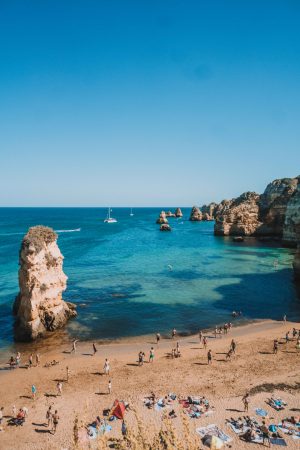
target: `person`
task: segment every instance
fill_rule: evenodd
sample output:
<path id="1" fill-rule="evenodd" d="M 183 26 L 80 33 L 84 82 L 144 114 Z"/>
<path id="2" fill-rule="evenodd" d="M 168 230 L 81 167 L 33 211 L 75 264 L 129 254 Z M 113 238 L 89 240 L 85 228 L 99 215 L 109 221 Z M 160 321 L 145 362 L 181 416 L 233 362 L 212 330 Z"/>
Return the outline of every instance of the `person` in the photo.
<path id="1" fill-rule="evenodd" d="M 215 327 L 215 331 L 214 332 L 215 338 L 217 338 L 218 329 L 216 325 Z"/>
<path id="2" fill-rule="evenodd" d="M 109 380 L 108 385 L 108 394 L 111 394 L 112 390 L 112 384 L 111 380 Z"/>
<path id="3" fill-rule="evenodd" d="M 199 332 L 199 338 L 200 344 L 202 342 L 203 334 L 201 330 Z"/>
<path id="4" fill-rule="evenodd" d="M 66 370 L 66 382 L 70 381 L 69 380 L 70 370 L 69 372 L 69 368 L 67 365 Z"/>
<path id="5" fill-rule="evenodd" d="M 76 345 L 78 341 L 78 339 L 74 339 L 73 343 L 72 344 L 72 348 L 70 353 L 74 353 L 72 352 L 76 353 L 77 348 Z"/>
<path id="6" fill-rule="evenodd" d="M 36 358 L 36 366 L 39 366 L 40 362 L 40 356 L 37 352 L 36 356 L 35 360 Z"/>
<path id="7" fill-rule="evenodd" d="M 52 406 L 50 405 L 46 413 L 46 417 L 48 429 L 50 426 L 51 424 L 52 426 Z"/>
<path id="8" fill-rule="evenodd" d="M 283 322 L 285 323 L 287 319 L 286 313 L 283 317 Z"/>
<path id="9" fill-rule="evenodd" d="M 57 395 L 61 396 L 62 394 L 62 390 L 63 386 L 62 382 L 57 382 Z"/>
<path id="10" fill-rule="evenodd" d="M 93 356 L 96 354 L 97 350 L 95 343 L 93 342 L 92 346 L 93 344 Z"/>
<path id="11" fill-rule="evenodd" d="M 232 348 L 230 348 L 226 355 L 226 360 L 229 360 L 230 362 L 231 358 L 233 352 Z"/>
<path id="12" fill-rule="evenodd" d="M 298 353 L 299 355 L 300 351 L 300 338 L 298 338 L 296 344 L 296 353 Z"/>
<path id="13" fill-rule="evenodd" d="M 35 385 L 32 385 L 31 391 L 32 393 L 32 399 L 35 400 L 36 396 L 36 394 L 37 390 Z"/>
<path id="14" fill-rule="evenodd" d="M 262 426 L 260 427 L 261 433 L 262 431 L 263 445 L 265 445 L 265 441 L 267 441 L 268 443 L 269 448 L 271 444 L 270 441 L 270 435 L 268 427 L 266 426 L 266 422 L 264 421 L 262 421 Z"/>
<path id="15" fill-rule="evenodd" d="M 292 334 L 294 340 L 297 334 L 297 330 L 294 328 L 293 327 Z"/>
<path id="16" fill-rule="evenodd" d="M 235 354 L 236 347 L 236 343 L 234 339 L 232 339 L 231 344 L 231 348 L 233 353 Z"/>
<path id="17" fill-rule="evenodd" d="M 122 435 L 124 438 L 127 434 L 127 428 L 124 420 L 123 419 L 121 429 Z"/>
<path id="18" fill-rule="evenodd" d="M 29 361 L 28 369 L 29 367 L 30 369 L 33 365 L 33 354 L 30 354 Z"/>
<path id="19" fill-rule="evenodd" d="M 286 340 L 286 345 L 289 341 L 289 332 L 290 334 L 289 330 L 286 334 L 285 338 Z"/>
<path id="20" fill-rule="evenodd" d="M 249 408 L 249 406 L 250 398 L 249 393 L 246 393 L 244 397 L 243 396 L 242 401 L 244 405 L 244 412 L 248 412 Z"/>
<path id="21" fill-rule="evenodd" d="M 153 347 L 151 347 L 149 357 L 149 363 L 153 363 L 154 359 L 154 351 Z"/>
<path id="22" fill-rule="evenodd" d="M 203 339 L 203 344 L 205 351 L 207 347 L 207 337 L 204 336 Z"/>
<path id="23" fill-rule="evenodd" d="M 276 354 L 277 354 L 278 350 L 278 341 L 279 340 L 275 339 L 273 345 L 273 353 Z"/>
<path id="24" fill-rule="evenodd" d="M 174 339 L 176 335 L 177 332 L 175 328 L 173 328 L 172 333 L 172 339 Z"/>
<path id="25" fill-rule="evenodd" d="M 59 417 L 58 412 L 56 409 L 55 412 L 52 417 L 53 425 L 53 429 L 52 427 L 53 434 L 55 434 L 57 427 L 57 426 L 59 422 Z"/>
<path id="26" fill-rule="evenodd" d="M 0 409 L 0 427 L 1 427 L 3 419 L 3 414 L 4 408 L 3 405 Z"/>
<path id="27" fill-rule="evenodd" d="M 212 352 L 210 349 L 207 354 L 208 363 L 209 364 L 207 365 L 212 364 Z"/>
<path id="28" fill-rule="evenodd" d="M 156 335 L 156 339 L 157 345 L 158 347 L 161 338 L 160 333 L 157 333 Z"/>
<path id="29" fill-rule="evenodd" d="M 17 352 L 16 359 L 16 364 L 18 368 L 20 366 L 21 356 L 20 352 Z"/>
<path id="30" fill-rule="evenodd" d="M 106 358 L 105 360 L 104 367 L 103 367 L 105 375 L 109 375 L 110 371 L 110 365 L 108 359 Z"/>
<path id="31" fill-rule="evenodd" d="M 172 352 L 171 353 L 172 359 L 175 358 L 175 350 L 176 349 L 172 348 Z"/>

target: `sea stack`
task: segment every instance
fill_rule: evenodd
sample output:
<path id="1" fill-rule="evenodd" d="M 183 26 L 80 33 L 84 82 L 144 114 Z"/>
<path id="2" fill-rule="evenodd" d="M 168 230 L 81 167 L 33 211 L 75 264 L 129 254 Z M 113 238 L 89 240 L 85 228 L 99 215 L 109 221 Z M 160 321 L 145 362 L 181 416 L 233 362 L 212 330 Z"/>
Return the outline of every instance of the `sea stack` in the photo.
<path id="1" fill-rule="evenodd" d="M 167 224 L 168 222 L 165 211 L 161 211 L 161 212 L 156 222 L 158 224 Z"/>
<path id="2" fill-rule="evenodd" d="M 189 220 L 192 221 L 201 221 L 202 219 L 202 214 L 199 208 L 195 206 L 193 206 L 190 216 Z"/>
<path id="3" fill-rule="evenodd" d="M 175 212 L 175 216 L 178 218 L 184 217 L 183 216 L 183 214 L 180 208 L 176 208 Z"/>
<path id="4" fill-rule="evenodd" d="M 171 231 L 171 228 L 169 224 L 162 224 L 160 227 L 160 231 Z"/>
<path id="5" fill-rule="evenodd" d="M 66 288 L 67 277 L 63 271 L 63 257 L 57 244 L 57 234 L 50 228 L 43 226 L 36 226 L 29 229 L 28 233 L 24 237 L 21 246 L 19 256 L 19 262 L 20 266 L 19 273 L 19 293 L 15 301 L 13 309 L 16 316 L 15 331 L 15 339 L 18 341 L 31 341 L 36 339 L 65 325 L 69 318 L 76 316 L 75 305 L 66 302 L 62 300 L 62 293 Z"/>

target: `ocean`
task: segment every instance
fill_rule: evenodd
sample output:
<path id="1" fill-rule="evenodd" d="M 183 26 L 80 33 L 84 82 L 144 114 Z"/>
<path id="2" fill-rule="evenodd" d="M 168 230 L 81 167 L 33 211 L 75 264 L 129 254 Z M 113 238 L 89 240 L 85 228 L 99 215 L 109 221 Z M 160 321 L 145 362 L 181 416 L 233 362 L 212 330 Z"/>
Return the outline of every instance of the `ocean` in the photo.
<path id="1" fill-rule="evenodd" d="M 69 279 L 63 299 L 78 304 L 78 317 L 67 324 L 66 331 L 70 337 L 101 340 L 136 336 L 159 332 L 165 334 L 175 327 L 179 333 L 186 334 L 229 321 L 233 310 L 243 311 L 242 320 L 247 321 L 264 318 L 281 319 L 284 313 L 291 320 L 300 320 L 300 301 L 293 280 L 292 264 L 293 254 L 292 250 L 249 239 L 242 243 L 234 243 L 231 238 L 213 236 L 213 222 L 188 222 L 190 208 L 182 208 L 184 217 L 180 219 L 169 218 L 172 232 L 160 232 L 159 227 L 155 222 L 162 208 L 133 208 L 134 216 L 130 217 L 130 208 L 113 208 L 112 215 L 119 221 L 113 225 L 104 223 L 108 208 L 0 208 L 0 348 L 9 347 L 13 341 L 13 326 L 12 305 L 18 290 L 18 254 L 21 241 L 30 226 L 41 224 L 49 226 L 58 232 L 58 244 L 64 256 L 64 270 Z M 277 258 L 278 266 L 273 265 Z"/>

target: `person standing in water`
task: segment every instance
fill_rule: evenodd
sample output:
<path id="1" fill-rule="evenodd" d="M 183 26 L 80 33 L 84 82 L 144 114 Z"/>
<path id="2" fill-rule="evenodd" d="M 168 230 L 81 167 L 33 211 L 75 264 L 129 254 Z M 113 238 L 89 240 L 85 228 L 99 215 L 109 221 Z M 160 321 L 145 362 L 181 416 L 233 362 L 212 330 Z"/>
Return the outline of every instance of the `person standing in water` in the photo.
<path id="1" fill-rule="evenodd" d="M 172 339 L 174 339 L 177 333 L 176 329 L 174 328 L 173 327 L 172 334 Z"/>
<path id="2" fill-rule="evenodd" d="M 161 338 L 160 333 L 157 333 L 156 335 L 156 339 L 157 345 L 158 347 Z"/>

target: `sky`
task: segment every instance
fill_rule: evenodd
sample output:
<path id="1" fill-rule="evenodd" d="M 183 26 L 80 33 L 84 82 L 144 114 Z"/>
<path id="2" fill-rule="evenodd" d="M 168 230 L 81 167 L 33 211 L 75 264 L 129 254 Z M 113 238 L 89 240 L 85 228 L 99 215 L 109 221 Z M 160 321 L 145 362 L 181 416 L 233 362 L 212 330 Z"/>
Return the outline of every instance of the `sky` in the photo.
<path id="1" fill-rule="evenodd" d="M 298 176 L 300 171 L 300 2 L 296 0 L 85 0 L 21 0 L 0 0 L 0 206 L 190 206 L 234 197 L 247 190 L 262 192 L 269 181 L 277 178 Z"/>

